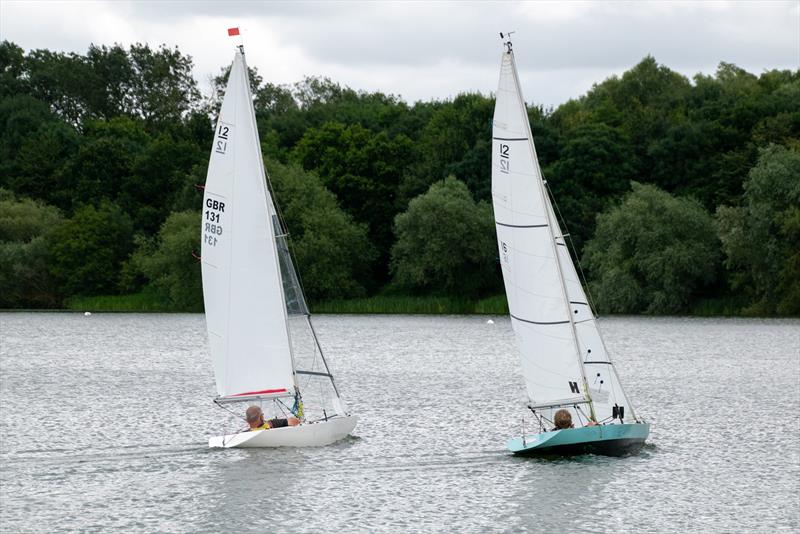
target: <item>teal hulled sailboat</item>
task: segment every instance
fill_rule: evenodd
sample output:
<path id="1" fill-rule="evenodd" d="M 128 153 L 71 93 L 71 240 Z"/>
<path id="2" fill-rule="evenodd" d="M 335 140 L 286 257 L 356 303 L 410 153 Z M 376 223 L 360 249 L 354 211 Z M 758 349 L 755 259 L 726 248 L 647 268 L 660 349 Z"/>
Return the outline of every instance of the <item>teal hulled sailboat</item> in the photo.
<path id="1" fill-rule="evenodd" d="M 510 439 L 506 446 L 516 454 L 570 454 L 591 452 L 614 455 L 626 453 L 641 446 L 649 434 L 649 425 L 639 418 L 624 391 L 606 349 L 595 318 L 569 253 L 566 240 L 557 221 L 538 162 L 510 42 L 505 42 L 493 123 L 492 170 L 492 194 L 500 258 L 512 324 L 518 343 L 529 402 L 527 407 L 534 417 L 537 432 Z M 554 414 L 563 409 L 570 413 L 574 428 L 552 431 Z"/>

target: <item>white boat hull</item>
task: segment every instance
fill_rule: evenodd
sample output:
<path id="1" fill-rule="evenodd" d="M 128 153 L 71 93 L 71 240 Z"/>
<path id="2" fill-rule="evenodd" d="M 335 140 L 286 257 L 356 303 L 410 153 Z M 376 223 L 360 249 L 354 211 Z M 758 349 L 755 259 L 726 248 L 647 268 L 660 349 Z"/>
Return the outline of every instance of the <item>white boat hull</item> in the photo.
<path id="1" fill-rule="evenodd" d="M 329 445 L 349 435 L 355 427 L 359 418 L 355 416 L 345 416 L 317 422 L 266 430 L 243 432 L 229 435 L 210 437 L 209 442 L 209 447 L 236 448 L 290 447 L 312 447 Z"/>

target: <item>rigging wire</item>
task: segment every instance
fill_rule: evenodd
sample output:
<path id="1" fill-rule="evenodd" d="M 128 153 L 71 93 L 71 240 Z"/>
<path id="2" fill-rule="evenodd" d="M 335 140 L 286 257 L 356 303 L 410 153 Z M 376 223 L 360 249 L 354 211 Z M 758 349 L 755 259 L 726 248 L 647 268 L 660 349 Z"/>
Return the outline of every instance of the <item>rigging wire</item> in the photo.
<path id="1" fill-rule="evenodd" d="M 269 172 L 265 164 L 264 168 L 267 185 L 270 194 L 272 198 L 272 204 L 275 209 L 281 228 L 284 239 L 289 257 L 293 267 L 296 261 L 296 256 L 293 249 L 293 244 L 290 238 L 288 226 L 281 210 Z M 305 297 L 305 291 L 300 274 L 297 269 L 293 268 L 294 274 L 298 284 L 306 311 L 306 315 L 310 315 Z"/>
<path id="2" fill-rule="evenodd" d="M 556 216 L 561 222 L 562 232 L 565 243 L 568 241 L 574 260 L 574 264 L 578 265 L 578 272 L 584 289 L 588 298 L 591 310 L 596 319 L 598 316 L 592 295 L 576 249 L 565 220 L 559 208 L 548 182 L 544 180 L 544 176 L 540 168 L 540 173 L 545 183 L 549 198 L 555 210 Z"/>
<path id="3" fill-rule="evenodd" d="M 310 311 L 305 296 L 305 291 L 300 273 L 294 266 L 296 263 L 293 243 L 290 237 L 289 229 L 282 211 L 276 197 L 275 190 L 269 172 L 264 165 L 266 181 L 269 192 L 272 197 L 272 203 L 280 225 L 280 229 L 284 237 L 283 241 L 286 245 L 286 251 L 289 256 L 289 260 L 296 282 L 299 287 L 300 294 L 299 296 L 302 300 L 306 318 L 315 344 L 312 365 L 312 371 L 317 360 L 317 351 L 318 351 L 328 374 L 331 375 L 330 369 L 316 335 L 316 333 L 311 322 Z M 338 398 L 338 392 L 331 376 L 329 378 Z M 310 381 L 310 377 L 306 383 L 306 387 Z"/>

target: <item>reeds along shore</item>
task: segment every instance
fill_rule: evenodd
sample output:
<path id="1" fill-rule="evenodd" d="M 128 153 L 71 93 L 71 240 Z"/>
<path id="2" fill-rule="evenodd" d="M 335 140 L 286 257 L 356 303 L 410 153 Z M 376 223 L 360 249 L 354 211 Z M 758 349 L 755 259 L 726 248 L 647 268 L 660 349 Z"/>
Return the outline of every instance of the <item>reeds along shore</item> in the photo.
<path id="1" fill-rule="evenodd" d="M 462 299 L 450 297 L 386 295 L 355 299 L 323 301 L 309 304 L 313 314 L 418 314 L 441 315 L 484 315 L 501 316 L 509 314 L 505 295 L 497 295 L 479 299 Z M 66 308 L 72 311 L 153 313 L 202 313 L 203 309 L 178 309 L 153 294 L 138 293 L 129 295 L 113 296 L 75 297 L 68 302 Z M 685 315 L 701 317 L 757 317 L 764 316 L 756 313 L 744 313 L 743 299 L 702 299 Z"/>

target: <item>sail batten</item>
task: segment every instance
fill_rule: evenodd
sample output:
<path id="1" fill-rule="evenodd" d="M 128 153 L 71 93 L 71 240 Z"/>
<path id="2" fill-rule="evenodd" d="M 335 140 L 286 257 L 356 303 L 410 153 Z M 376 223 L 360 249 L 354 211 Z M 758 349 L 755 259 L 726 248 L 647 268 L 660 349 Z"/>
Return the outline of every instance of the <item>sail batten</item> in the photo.
<path id="1" fill-rule="evenodd" d="M 547 224 L 525 225 L 514 225 L 500 222 L 496 221 L 495 224 L 501 226 L 513 228 L 547 228 L 550 226 Z"/>
<path id="2" fill-rule="evenodd" d="M 543 322 L 530 320 L 518 317 L 512 314 L 509 315 L 516 320 L 532 324 L 543 325 L 554 325 L 567 324 L 571 321 L 566 320 L 562 321 L 548 322 Z"/>

